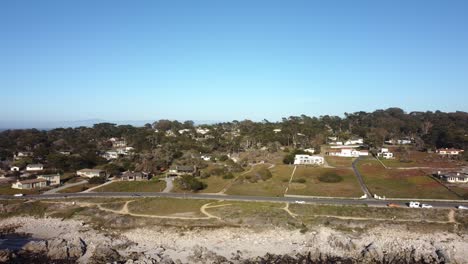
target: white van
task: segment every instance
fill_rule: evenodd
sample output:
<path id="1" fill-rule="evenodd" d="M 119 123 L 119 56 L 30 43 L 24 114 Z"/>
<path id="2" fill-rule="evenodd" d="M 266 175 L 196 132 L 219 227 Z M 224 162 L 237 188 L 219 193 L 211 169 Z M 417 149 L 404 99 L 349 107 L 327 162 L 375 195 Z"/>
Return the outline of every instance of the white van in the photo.
<path id="1" fill-rule="evenodd" d="M 409 205 L 410 208 L 419 208 L 420 206 L 420 202 L 410 202 Z"/>

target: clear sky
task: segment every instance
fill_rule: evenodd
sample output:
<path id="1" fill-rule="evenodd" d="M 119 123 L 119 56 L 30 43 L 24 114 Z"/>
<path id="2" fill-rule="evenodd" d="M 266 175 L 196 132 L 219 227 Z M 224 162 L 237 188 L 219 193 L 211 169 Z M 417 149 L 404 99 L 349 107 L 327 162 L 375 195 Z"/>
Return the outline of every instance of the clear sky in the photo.
<path id="1" fill-rule="evenodd" d="M 0 125 L 13 121 L 19 122 L 79 120 L 95 118 L 110 120 L 154 120 L 163 118 L 201 120 L 267 119 L 277 120 L 285 116 L 305 114 L 310 115 L 337 114 L 362 110 L 369 111 L 395 106 L 410 111 L 419 110 L 468 111 L 468 1 L 374 1 L 277 1 L 273 0 L 259 1 L 178 1 L 94 1 L 37 1 L 7 0 L 0 2 Z"/>

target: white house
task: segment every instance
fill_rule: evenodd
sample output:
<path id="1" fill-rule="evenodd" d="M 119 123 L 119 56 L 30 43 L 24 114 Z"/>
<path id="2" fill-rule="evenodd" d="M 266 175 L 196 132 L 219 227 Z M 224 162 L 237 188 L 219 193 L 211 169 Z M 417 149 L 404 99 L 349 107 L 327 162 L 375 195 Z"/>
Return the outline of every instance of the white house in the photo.
<path id="1" fill-rule="evenodd" d="M 308 149 L 304 149 L 304 151 L 310 153 L 310 154 L 314 154 L 315 153 L 315 149 L 313 148 L 306 148 Z"/>
<path id="2" fill-rule="evenodd" d="M 18 153 L 14 155 L 14 160 L 19 160 L 23 158 L 30 157 L 34 154 L 31 152 L 18 152 Z"/>
<path id="3" fill-rule="evenodd" d="M 320 156 L 302 155 L 295 155 L 294 165 L 320 165 L 324 164 L 324 158 Z"/>
<path id="4" fill-rule="evenodd" d="M 211 156 L 209 155 L 201 155 L 201 159 L 205 161 L 210 161 L 211 160 Z"/>
<path id="5" fill-rule="evenodd" d="M 10 171 L 20 171 L 20 167 L 16 166 L 14 166 L 10 168 Z"/>
<path id="6" fill-rule="evenodd" d="M 344 145 L 348 146 L 349 145 L 362 145 L 364 143 L 362 138 L 357 138 L 359 139 L 353 139 L 347 140 L 345 143 L 344 141 Z"/>
<path id="7" fill-rule="evenodd" d="M 437 151 L 436 151 L 439 155 L 450 156 L 455 156 L 460 154 L 464 152 L 465 151 L 461 149 L 447 148 L 443 148 L 441 149 L 437 149 Z"/>
<path id="8" fill-rule="evenodd" d="M 50 175 L 40 175 L 36 178 L 41 179 L 45 179 L 47 181 L 47 185 L 49 186 L 60 185 L 60 174 L 54 174 Z"/>
<path id="9" fill-rule="evenodd" d="M 197 128 L 196 131 L 196 133 L 204 135 L 210 132 L 210 129 L 206 128 Z"/>
<path id="10" fill-rule="evenodd" d="M 83 169 L 76 172 L 76 173 L 78 176 L 90 178 L 97 177 L 104 177 L 106 176 L 106 172 L 102 170 L 98 169 Z"/>
<path id="11" fill-rule="evenodd" d="M 187 133 L 191 131 L 190 129 L 182 129 L 177 132 L 182 135 L 183 134 Z"/>
<path id="12" fill-rule="evenodd" d="M 47 180 L 43 179 L 29 179 L 31 180 L 18 181 L 12 184 L 11 188 L 16 189 L 36 189 L 43 188 L 47 186 Z"/>
<path id="13" fill-rule="evenodd" d="M 102 157 L 106 159 L 107 160 L 117 159 L 119 157 L 119 153 L 116 151 L 106 151 L 103 155 L 102 153 Z"/>
<path id="14" fill-rule="evenodd" d="M 449 173 L 441 174 L 439 171 L 438 173 L 440 178 L 450 183 L 468 183 L 468 174 L 460 173 Z"/>
<path id="15" fill-rule="evenodd" d="M 26 171 L 42 171 L 44 168 L 42 164 L 29 164 L 28 166 L 27 164 Z"/>
<path id="16" fill-rule="evenodd" d="M 328 155 L 332 156 L 347 157 L 351 157 L 368 156 L 369 154 L 370 153 L 366 150 L 358 150 L 351 148 L 343 148 L 339 150 L 333 150 L 328 152 Z"/>
<path id="17" fill-rule="evenodd" d="M 412 143 L 413 142 L 409 139 L 398 139 L 397 142 L 397 144 L 402 145 L 408 145 Z"/>
<path id="18" fill-rule="evenodd" d="M 279 133 L 283 131 L 280 129 L 273 129 L 273 132 L 276 133 L 274 134 Z"/>
<path id="19" fill-rule="evenodd" d="M 392 152 L 390 152 L 388 148 L 381 148 L 379 152 L 377 154 L 378 157 L 381 157 L 385 159 L 392 159 L 394 156 Z"/>

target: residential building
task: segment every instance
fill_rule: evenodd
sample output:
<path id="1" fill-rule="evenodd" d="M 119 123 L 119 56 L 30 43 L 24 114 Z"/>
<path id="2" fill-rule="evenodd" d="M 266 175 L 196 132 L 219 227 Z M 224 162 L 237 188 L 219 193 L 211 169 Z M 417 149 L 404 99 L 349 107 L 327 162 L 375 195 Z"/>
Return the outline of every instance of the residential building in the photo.
<path id="1" fill-rule="evenodd" d="M 273 132 L 276 133 L 274 134 L 279 133 L 283 131 L 280 129 L 273 129 Z"/>
<path id="2" fill-rule="evenodd" d="M 60 154 L 67 156 L 71 155 L 71 151 L 59 151 Z"/>
<path id="3" fill-rule="evenodd" d="M 201 159 L 205 161 L 210 161 L 211 160 L 211 156 L 209 155 L 201 155 Z"/>
<path id="4" fill-rule="evenodd" d="M 314 154 L 315 153 L 315 149 L 313 148 L 306 148 L 308 149 L 304 149 L 304 151 L 310 153 L 310 154 Z"/>
<path id="5" fill-rule="evenodd" d="M 111 160 L 116 159 L 119 157 L 119 153 L 116 151 L 110 150 L 112 151 L 107 151 L 101 155 L 101 156 L 107 160 Z"/>
<path id="6" fill-rule="evenodd" d="M 335 150 L 330 150 L 328 153 L 329 156 L 349 157 L 355 157 L 364 156 L 368 156 L 369 154 L 370 153 L 366 150 L 358 150 L 351 148 L 343 148 Z"/>
<path id="7" fill-rule="evenodd" d="M 197 167 L 195 166 L 174 166 L 169 169 L 168 176 L 177 176 L 188 175 L 195 176 L 197 172 Z"/>
<path id="8" fill-rule="evenodd" d="M 149 180 L 149 175 L 148 173 L 140 172 L 133 172 L 127 171 L 123 173 L 121 177 L 120 177 L 122 181 L 144 181 Z"/>
<path id="9" fill-rule="evenodd" d="M 348 146 L 349 145 L 362 145 L 364 143 L 362 138 L 357 138 L 355 139 L 351 139 L 344 142 L 344 145 Z"/>
<path id="10" fill-rule="evenodd" d="M 394 156 L 392 152 L 390 152 L 388 148 L 381 148 L 379 152 L 378 151 L 377 156 L 385 159 L 390 159 L 394 158 Z"/>
<path id="11" fill-rule="evenodd" d="M 320 165 L 324 164 L 324 158 L 320 156 L 302 155 L 295 155 L 294 165 Z"/>
<path id="12" fill-rule="evenodd" d="M 210 132 L 210 129 L 206 128 L 197 128 L 196 131 L 196 133 L 204 135 Z"/>
<path id="13" fill-rule="evenodd" d="M 60 174 L 53 174 L 49 175 L 40 175 L 36 178 L 41 179 L 45 179 L 47 182 L 47 186 L 51 186 L 60 185 Z"/>
<path id="14" fill-rule="evenodd" d="M 108 140 L 112 142 L 112 143 L 113 148 L 123 148 L 127 146 L 127 143 L 125 139 L 116 138 L 112 138 Z"/>
<path id="15" fill-rule="evenodd" d="M 447 148 L 443 148 L 441 149 L 437 149 L 437 151 L 436 151 L 439 155 L 448 156 L 455 156 L 460 154 L 464 152 L 464 150 L 463 149 Z"/>
<path id="16" fill-rule="evenodd" d="M 438 174 L 441 179 L 450 183 L 468 183 L 468 174 L 457 172 L 443 173 L 442 175 L 439 171 Z"/>
<path id="17" fill-rule="evenodd" d="M 14 156 L 14 160 L 20 160 L 20 159 L 33 156 L 33 153 L 31 152 L 19 151 L 21 152 L 17 152 Z"/>
<path id="18" fill-rule="evenodd" d="M 43 164 L 29 164 L 28 166 L 27 164 L 26 171 L 42 171 L 44 168 Z"/>
<path id="19" fill-rule="evenodd" d="M 12 184 L 11 188 L 16 189 L 38 189 L 43 188 L 47 186 L 47 180 L 43 179 L 29 179 L 31 180 L 27 180 L 19 181 L 19 180 Z"/>
<path id="20" fill-rule="evenodd" d="M 98 169 L 83 169 L 76 172 L 76 173 L 78 176 L 90 178 L 97 177 L 106 177 L 106 172 L 102 170 Z"/>

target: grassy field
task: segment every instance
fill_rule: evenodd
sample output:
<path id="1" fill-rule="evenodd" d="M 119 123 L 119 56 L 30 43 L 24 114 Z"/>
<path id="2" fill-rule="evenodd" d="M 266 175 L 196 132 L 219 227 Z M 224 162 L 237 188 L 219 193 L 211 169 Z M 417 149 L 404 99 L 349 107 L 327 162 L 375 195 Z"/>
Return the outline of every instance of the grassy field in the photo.
<path id="1" fill-rule="evenodd" d="M 363 195 L 362 191 L 352 169 L 342 168 L 338 169 L 332 168 L 319 168 L 298 166 L 294 176 L 293 181 L 290 186 L 287 194 L 296 195 L 323 196 L 348 197 L 359 197 Z M 319 177 L 328 176 L 330 175 L 339 176 L 342 180 L 338 182 L 332 182 L 330 183 L 321 181 Z"/>
<path id="2" fill-rule="evenodd" d="M 386 169 L 376 160 L 366 159 L 359 162 L 358 168 L 363 177 L 366 184 L 372 193 L 389 198 L 411 198 L 454 199 L 458 199 L 458 196 L 449 191 L 439 183 L 430 177 L 423 171 L 419 169 Z"/>
<path id="3" fill-rule="evenodd" d="M 329 156 L 325 156 L 325 159 L 327 163 L 331 166 L 336 167 L 350 167 L 352 166 L 352 162 L 356 159 L 354 158 L 341 157 Z"/>
<path id="4" fill-rule="evenodd" d="M 416 151 L 409 151 L 408 158 L 410 162 L 400 162 L 401 157 L 400 153 L 394 151 L 395 157 L 394 159 L 380 159 L 387 167 L 420 167 L 443 168 L 451 168 L 463 165 L 463 162 L 459 161 L 452 160 L 442 157 L 437 154 L 433 153 L 422 152 Z"/>
<path id="5" fill-rule="evenodd" d="M 128 182 L 124 181 L 118 182 L 114 182 L 94 190 L 94 192 L 160 192 L 165 189 L 166 183 L 163 181 L 150 180 L 152 181 Z"/>
<path id="6" fill-rule="evenodd" d="M 200 212 L 200 209 L 203 205 L 215 201 L 205 200 L 175 199 L 171 198 L 144 198 L 142 199 L 138 199 L 137 201 L 129 203 L 128 208 L 131 213 L 152 215 L 163 216 L 176 216 L 199 217 L 204 217 L 205 215 Z"/>
<path id="7" fill-rule="evenodd" d="M 259 165 L 252 168 L 252 170 L 245 174 L 239 177 L 231 186 L 227 191 L 226 194 L 237 195 L 264 196 L 283 196 L 286 189 L 292 172 L 294 168 L 293 166 L 283 165 L 278 165 L 271 169 L 272 178 L 264 181 L 260 180 L 256 182 L 252 182 L 247 179 L 250 177 L 254 177 L 258 170 L 262 168 L 267 168 L 267 165 Z"/>
<path id="8" fill-rule="evenodd" d="M 222 176 L 210 176 L 210 177 L 202 179 L 200 179 L 203 183 L 207 184 L 207 188 L 204 189 L 198 192 L 202 193 L 216 193 L 221 191 L 228 184 L 235 179 L 225 179 L 224 180 Z"/>

